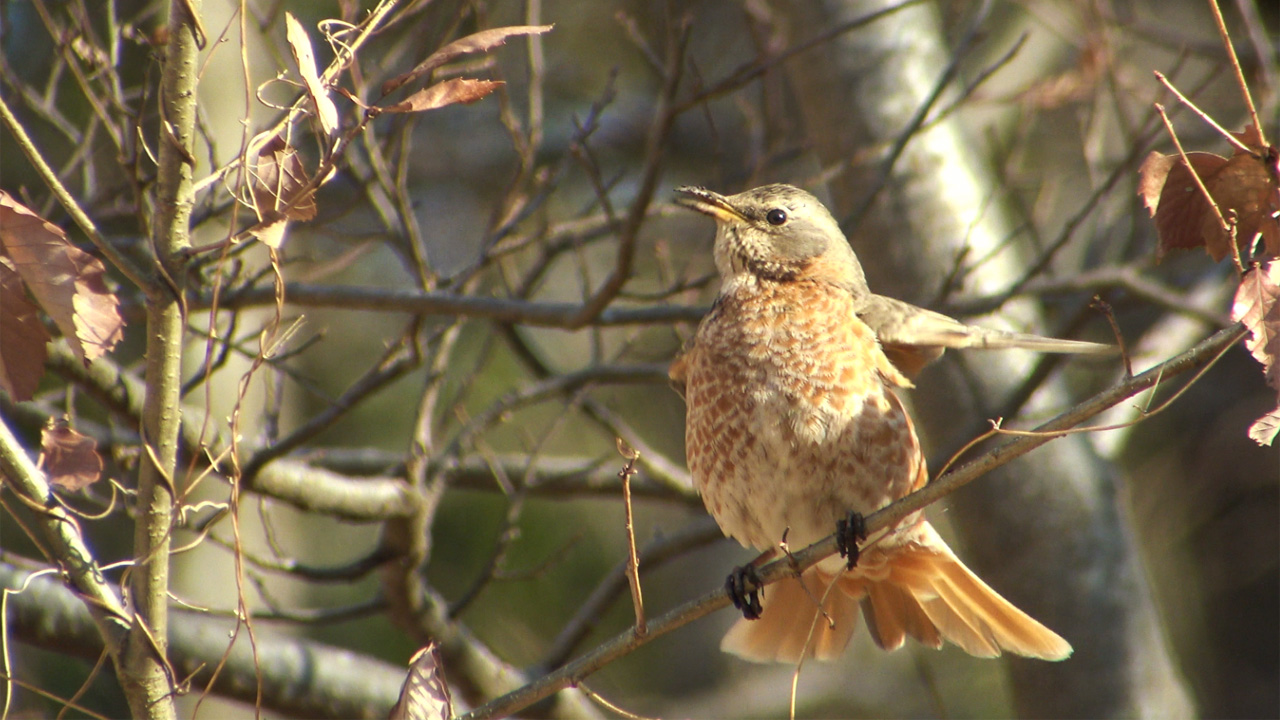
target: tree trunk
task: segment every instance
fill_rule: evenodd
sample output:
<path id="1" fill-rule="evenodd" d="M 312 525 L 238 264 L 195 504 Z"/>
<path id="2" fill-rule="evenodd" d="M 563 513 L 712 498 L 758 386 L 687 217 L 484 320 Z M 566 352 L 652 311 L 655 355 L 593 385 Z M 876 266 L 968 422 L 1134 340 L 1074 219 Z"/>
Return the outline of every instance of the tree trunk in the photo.
<path id="1" fill-rule="evenodd" d="M 1081 436 L 1067 436 L 958 492 L 949 506 L 965 542 L 959 553 L 990 585 L 1073 644 L 1075 655 L 1061 664 L 1015 659 L 1009 665 L 1017 715 L 1050 717 L 1183 716 L 1193 713 L 1190 699 L 1174 669 L 1137 554 L 1117 503 L 1114 470 L 1099 459 Z M 912 138 L 888 175 L 885 187 L 867 201 L 882 171 L 883 159 L 844 171 L 829 185 L 837 219 L 866 208 L 845 228 L 876 292 L 927 304 L 953 266 L 959 249 L 968 243 L 972 257 L 985 257 L 1009 238 L 1012 224 L 992 197 L 995 181 L 954 118 Z M 891 146 L 910 124 L 951 61 L 936 7 L 926 3 L 895 13 L 866 29 L 849 33 L 792 63 L 810 143 L 826 168 L 848 162 L 865 146 Z M 933 450 L 958 448 L 1026 376 L 1030 358 L 1025 353 L 990 352 L 968 357 L 967 372 L 946 360 L 924 374 L 912 396 L 919 431 Z M 800 28 L 828 28 L 887 6 L 889 2 L 816 0 L 802 4 Z M 975 290 L 999 289 L 1026 270 L 1015 252 L 1006 251 L 983 265 L 971 280 Z M 1037 330 L 1037 309 L 1032 302 L 1010 303 L 1000 310 L 1002 318 L 1015 318 L 1020 329 Z M 1040 408 L 1064 408 L 1072 402 L 1063 383 L 1051 381 L 1035 395 Z M 987 318 L 980 322 L 998 327 L 1002 320 Z"/>

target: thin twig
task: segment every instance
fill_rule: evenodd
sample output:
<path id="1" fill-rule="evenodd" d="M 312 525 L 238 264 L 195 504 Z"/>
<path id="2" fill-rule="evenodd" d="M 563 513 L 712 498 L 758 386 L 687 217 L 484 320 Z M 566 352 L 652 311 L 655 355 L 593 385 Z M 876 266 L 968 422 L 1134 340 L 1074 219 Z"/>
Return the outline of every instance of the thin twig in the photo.
<path id="1" fill-rule="evenodd" d="M 1202 110 L 1193 102 L 1179 91 L 1167 78 L 1164 74 L 1158 71 L 1153 71 L 1156 78 L 1196 115 L 1220 133 L 1224 139 L 1239 150 L 1252 155 L 1255 152 L 1219 124 L 1210 116 Z M 1169 121 L 1163 110 L 1163 105 L 1156 103 L 1156 107 L 1164 119 L 1165 124 L 1169 127 Z M 1170 126 L 1170 134 L 1175 135 Z M 1174 142 L 1177 143 L 1177 139 L 1174 135 Z"/>
<path id="2" fill-rule="evenodd" d="M 626 573 L 631 593 L 635 618 L 634 629 L 637 637 L 642 637 L 648 633 L 639 574 L 639 561 L 636 547 L 630 488 L 630 479 L 635 473 L 635 463 L 640 454 L 627 445 L 622 439 L 618 437 L 617 441 L 618 451 L 628 460 L 625 466 L 618 474 L 622 482 L 625 513 L 625 527 L 628 545 L 627 568 Z"/>
<path id="3" fill-rule="evenodd" d="M 1111 328 L 1121 355 L 1127 377 L 1133 377 L 1132 361 L 1122 333 L 1114 313 L 1112 306 L 1099 295 L 1095 295 L 1090 305 L 1102 312 L 1106 318 Z"/>
<path id="4" fill-rule="evenodd" d="M 1217 0 L 1207 0 L 1213 15 L 1216 27 L 1227 54 L 1243 99 L 1248 109 L 1252 123 L 1257 130 L 1262 146 L 1266 146 L 1263 123 L 1261 123 L 1240 63 L 1229 34 L 1220 8 Z"/>
<path id="5" fill-rule="evenodd" d="M 1216 201 L 1191 163 L 1168 117 L 1162 104 L 1156 103 L 1155 107 L 1163 121 L 1177 149 L 1182 162 L 1195 182 L 1203 197 L 1213 210 L 1222 231 L 1230 236 L 1231 244 L 1236 245 L 1232 224 L 1227 221 Z M 1243 269 L 1239 264 L 1239 260 L 1237 255 L 1237 267 L 1243 274 Z"/>
<path id="6" fill-rule="evenodd" d="M 58 178 L 56 174 L 44 159 L 36 145 L 19 122 L 1 95 L 0 98 L 0 118 L 41 178 L 74 222 L 119 271 L 127 277 L 135 286 L 144 291 L 152 291 L 157 284 L 116 247 L 103 236 L 96 225 Z"/>

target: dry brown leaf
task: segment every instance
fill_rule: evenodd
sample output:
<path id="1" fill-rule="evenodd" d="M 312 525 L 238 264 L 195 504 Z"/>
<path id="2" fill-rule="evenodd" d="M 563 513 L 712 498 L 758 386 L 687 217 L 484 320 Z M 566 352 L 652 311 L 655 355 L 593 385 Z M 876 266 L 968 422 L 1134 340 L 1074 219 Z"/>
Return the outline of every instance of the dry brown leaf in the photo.
<path id="1" fill-rule="evenodd" d="M 443 676 L 443 669 L 436 647 L 433 642 L 416 653 L 410 661 L 409 671 L 397 702 L 390 714 L 390 720 L 447 720 L 453 716 L 451 694 Z"/>
<path id="2" fill-rule="evenodd" d="M 1233 320 L 1240 321 L 1250 332 L 1244 343 L 1252 355 L 1263 365 L 1265 378 L 1270 387 L 1280 390 L 1280 320 L 1280 262 L 1275 261 L 1265 263 L 1248 271 L 1242 279 L 1234 300 L 1231 315 Z M 1280 400 L 1278 407 L 1254 423 L 1249 432 L 1251 438 L 1263 445 L 1270 445 L 1280 427 Z"/>
<path id="3" fill-rule="evenodd" d="M 1237 239 L 1246 258 L 1254 237 L 1261 234 L 1268 257 L 1280 255 L 1280 223 L 1272 215 L 1280 206 L 1280 181 L 1277 177 L 1277 150 L 1273 147 L 1262 147 L 1257 130 L 1250 126 L 1235 136 L 1251 148 L 1252 152 L 1237 150 L 1230 159 L 1206 152 L 1187 152 L 1188 161 L 1227 221 L 1235 223 Z M 1156 221 L 1160 256 L 1169 250 L 1202 247 L 1217 261 L 1232 255 L 1230 236 L 1179 155 L 1164 155 L 1153 151 L 1139 169 L 1139 194 Z"/>
<path id="4" fill-rule="evenodd" d="M 316 216 L 315 189 L 310 187 L 311 179 L 295 149 L 287 144 L 281 136 L 275 136 L 263 146 L 258 155 L 254 175 L 253 192 L 255 207 L 260 220 L 270 215 L 270 211 L 280 211 L 290 220 L 310 221 Z"/>
<path id="5" fill-rule="evenodd" d="M 309 35 L 301 23 L 290 13 L 286 12 L 286 37 L 308 93 L 314 104 L 322 129 L 326 136 L 331 137 L 338 128 L 338 116 L 337 109 L 328 91 L 319 76 Z"/>
<path id="6" fill-rule="evenodd" d="M 383 96 L 387 95 L 406 84 L 424 75 L 461 55 L 486 51 L 504 44 L 508 38 L 515 36 L 542 34 L 552 29 L 552 24 L 543 26 L 512 26 L 488 29 L 456 40 L 438 49 L 412 70 L 385 82 L 381 88 Z"/>
<path id="7" fill-rule="evenodd" d="M 1270 446 L 1280 431 L 1280 401 L 1278 401 L 1278 407 L 1259 418 L 1250 427 L 1248 431 L 1249 437 L 1260 445 Z"/>
<path id="8" fill-rule="evenodd" d="M 72 429 L 65 422 L 51 421 L 41 430 L 41 451 L 38 464 L 45 472 L 51 483 L 73 492 L 81 490 L 99 479 L 103 469 L 103 461 L 97 452 L 95 440 Z"/>
<path id="9" fill-rule="evenodd" d="M 288 220 L 309 221 L 316 216 L 315 189 L 311 184 L 311 179 L 295 149 L 288 145 L 282 136 L 275 136 L 260 149 L 255 163 L 251 188 L 255 212 L 259 222 L 246 231 L 268 246 L 278 250 L 284 242 Z"/>
<path id="10" fill-rule="evenodd" d="M 1252 156 L 1237 148 L 1235 156 L 1250 157 L 1261 165 L 1263 172 L 1250 175 L 1252 185 L 1258 194 L 1247 199 L 1252 203 L 1250 221 L 1259 224 L 1258 229 L 1241 236 L 1245 242 L 1251 242 L 1255 233 L 1261 233 L 1266 254 L 1270 257 L 1280 256 L 1280 219 L 1276 216 L 1280 211 L 1280 149 L 1273 145 L 1265 145 L 1257 128 L 1249 123 L 1243 132 L 1231 134 L 1252 151 Z M 1241 219 L 1242 233 L 1247 230 L 1244 218 Z M 1261 179 L 1262 175 L 1266 177 L 1265 183 Z"/>
<path id="11" fill-rule="evenodd" d="M 500 81 L 478 80 L 462 78 L 455 78 L 438 83 L 415 93 L 402 102 L 383 108 L 384 112 L 402 113 L 427 111 L 458 103 L 470 104 L 489 94 L 504 83 Z"/>
<path id="12" fill-rule="evenodd" d="M 277 250 L 283 245 L 287 229 L 288 221 L 282 214 L 277 212 L 244 231 L 251 235 L 270 248 Z"/>
<path id="13" fill-rule="evenodd" d="M 1139 192 L 1155 221 L 1159 240 L 1158 254 L 1162 256 L 1170 250 L 1204 247 L 1213 255 L 1202 230 L 1207 223 L 1212 223 L 1212 235 L 1222 234 L 1217 217 L 1179 155 L 1166 155 L 1152 151 L 1140 168 Z M 1187 159 L 1205 185 L 1227 162 L 1226 158 L 1206 152 L 1187 152 Z M 1221 260 L 1223 256 L 1217 255 L 1214 260 Z"/>
<path id="14" fill-rule="evenodd" d="M 25 401 L 31 399 L 43 374 L 44 363 L 47 356 L 46 344 L 50 338 L 39 317 L 38 308 L 26 296 L 21 279 L 8 258 L 0 257 L 0 386 L 14 401 Z"/>
<path id="15" fill-rule="evenodd" d="M 7 256 L 39 306 L 49 315 L 67 338 L 74 353 L 83 361 L 91 361 L 110 351 L 122 339 L 124 322 L 119 313 L 117 297 L 106 287 L 104 263 L 70 243 L 61 229 L 41 218 L 3 191 L 0 191 L 0 254 Z"/>

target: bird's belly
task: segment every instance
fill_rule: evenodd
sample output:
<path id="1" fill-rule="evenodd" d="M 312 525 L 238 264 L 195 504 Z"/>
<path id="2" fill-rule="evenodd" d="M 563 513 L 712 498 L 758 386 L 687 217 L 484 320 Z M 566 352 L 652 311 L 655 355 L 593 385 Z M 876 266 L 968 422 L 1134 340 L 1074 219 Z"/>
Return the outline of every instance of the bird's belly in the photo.
<path id="1" fill-rule="evenodd" d="M 836 401 L 811 386 L 807 378 L 779 377 L 768 368 L 741 386 L 746 392 L 728 392 L 715 399 L 720 410 L 718 427 L 700 437 L 704 450 L 690 465 L 706 504 L 725 532 L 747 545 L 762 549 L 774 547 L 785 537 L 790 547 L 801 548 L 833 532 L 835 522 L 852 511 L 868 514 L 909 491 L 912 460 L 909 450 L 916 447 L 915 438 L 898 401 L 882 385 L 865 394 L 851 394 Z M 690 436 L 690 446 L 700 441 Z"/>
<path id="2" fill-rule="evenodd" d="M 910 491 L 922 468 L 919 447 L 905 411 L 885 378 L 900 377 L 886 358 L 872 330 L 857 318 L 849 292 L 821 284 L 758 285 L 723 294 L 700 328 L 684 367 L 688 408 L 686 446 L 690 470 L 707 506 L 724 531 L 746 545 L 768 550 L 786 538 L 791 547 L 800 547 L 829 535 L 836 521 L 852 511 L 868 514 Z"/>

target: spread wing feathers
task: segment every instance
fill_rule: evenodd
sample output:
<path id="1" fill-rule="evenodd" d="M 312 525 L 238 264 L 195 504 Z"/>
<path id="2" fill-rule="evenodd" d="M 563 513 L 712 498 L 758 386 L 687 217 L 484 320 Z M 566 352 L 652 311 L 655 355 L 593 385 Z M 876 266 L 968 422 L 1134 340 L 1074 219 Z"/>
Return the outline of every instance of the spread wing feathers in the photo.
<path id="1" fill-rule="evenodd" d="M 940 355 L 940 349 L 951 348 L 1000 349 L 1018 348 L 1050 353 L 1101 354 L 1115 352 L 1114 346 L 1096 343 L 1050 338 L 1034 335 L 997 330 L 967 325 L 945 315 L 916 307 L 895 299 L 877 295 L 868 295 L 858 316 L 872 328 L 883 345 L 932 348 Z"/>
<path id="2" fill-rule="evenodd" d="M 939 648 L 946 640 L 977 657 L 994 657 L 1006 652 L 1048 660 L 1065 660 L 1073 648 L 1062 638 L 1008 602 L 963 565 L 931 526 L 922 522 L 915 541 L 888 551 L 875 578 L 861 576 L 858 570 L 840 574 L 835 591 L 828 593 L 823 607 L 827 616 L 818 615 L 816 600 L 826 592 L 831 576 L 815 568 L 804 573 L 805 588 L 793 577 L 766 588 L 761 619 L 754 621 L 738 620 L 721 643 L 722 649 L 753 661 L 795 663 L 803 655 L 826 661 L 839 657 L 854 633 L 859 606 L 873 641 L 888 651 L 901 647 L 908 636 L 931 648 Z"/>

